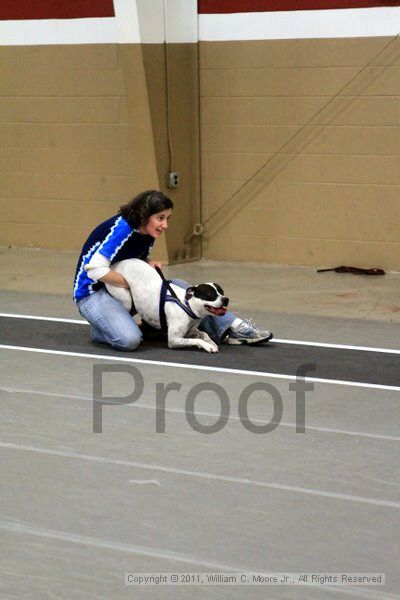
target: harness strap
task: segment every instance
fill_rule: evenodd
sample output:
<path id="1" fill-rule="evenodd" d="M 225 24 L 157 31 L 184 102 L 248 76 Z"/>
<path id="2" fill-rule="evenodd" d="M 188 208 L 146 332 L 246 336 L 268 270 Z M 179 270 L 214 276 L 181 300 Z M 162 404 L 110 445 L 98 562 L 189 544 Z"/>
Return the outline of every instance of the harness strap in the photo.
<path id="1" fill-rule="evenodd" d="M 136 314 L 136 309 L 134 303 L 132 292 L 130 286 L 128 289 L 130 296 L 132 305 L 130 310 L 129 312 L 132 317 Z"/>
<path id="2" fill-rule="evenodd" d="M 173 302 L 179 306 L 190 318 L 195 319 L 199 318 L 191 309 L 186 299 L 184 304 L 177 296 L 175 292 L 172 288 L 169 281 L 166 279 L 159 268 L 155 268 L 162 278 L 162 284 L 160 296 L 159 311 L 159 317 L 161 329 L 165 331 L 167 328 L 167 323 L 165 313 L 165 302 Z M 170 295 L 167 293 L 170 292 Z"/>
<path id="3" fill-rule="evenodd" d="M 177 296 L 175 292 L 170 285 L 170 283 L 165 277 L 162 271 L 159 267 L 155 267 L 155 269 L 161 278 L 164 284 L 174 298 L 177 298 Z"/>
<path id="4" fill-rule="evenodd" d="M 161 290 L 159 305 L 159 318 L 160 322 L 161 330 L 166 331 L 167 329 L 167 325 L 165 313 L 165 304 L 167 291 L 167 287 L 165 282 L 163 279 Z"/>
<path id="5" fill-rule="evenodd" d="M 192 310 L 189 305 L 187 301 L 185 299 L 185 303 L 183 303 L 177 298 L 172 297 L 167 295 L 165 299 L 165 302 L 173 302 L 179 306 L 190 318 L 195 319 L 199 319 L 199 318 Z"/>

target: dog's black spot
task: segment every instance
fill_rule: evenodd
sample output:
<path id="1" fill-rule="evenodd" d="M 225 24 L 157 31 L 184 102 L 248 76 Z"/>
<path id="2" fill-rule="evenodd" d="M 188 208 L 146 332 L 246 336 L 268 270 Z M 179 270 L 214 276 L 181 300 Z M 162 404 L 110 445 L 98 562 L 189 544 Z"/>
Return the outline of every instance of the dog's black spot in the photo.
<path id="1" fill-rule="evenodd" d="M 218 284 L 214 282 L 213 283 L 213 284 L 217 290 L 221 295 L 224 295 L 224 292 L 221 286 Z"/>
<path id="2" fill-rule="evenodd" d="M 215 301 L 219 295 L 214 287 L 207 284 L 199 284 L 199 285 L 195 287 L 194 296 L 203 300 L 208 301 Z"/>

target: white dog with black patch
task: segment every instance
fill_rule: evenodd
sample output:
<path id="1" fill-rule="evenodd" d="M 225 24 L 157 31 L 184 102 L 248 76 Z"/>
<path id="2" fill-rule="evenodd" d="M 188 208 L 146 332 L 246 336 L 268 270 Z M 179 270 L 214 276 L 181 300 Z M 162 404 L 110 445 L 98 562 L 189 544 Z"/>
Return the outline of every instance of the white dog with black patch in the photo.
<path id="1" fill-rule="evenodd" d="M 106 284 L 106 288 L 111 295 L 122 303 L 129 312 L 133 310 L 148 324 L 155 329 L 163 329 L 167 326 L 168 336 L 168 344 L 169 348 L 198 347 L 210 353 L 218 353 L 218 345 L 212 341 L 208 334 L 198 329 L 201 319 L 208 315 L 220 316 L 226 313 L 229 300 L 225 295 L 221 287 L 215 283 L 203 283 L 190 287 L 186 290 L 174 284 L 164 282 L 158 272 L 143 260 L 137 259 L 129 259 L 113 264 L 111 268 L 122 275 L 129 285 L 129 289 Z"/>

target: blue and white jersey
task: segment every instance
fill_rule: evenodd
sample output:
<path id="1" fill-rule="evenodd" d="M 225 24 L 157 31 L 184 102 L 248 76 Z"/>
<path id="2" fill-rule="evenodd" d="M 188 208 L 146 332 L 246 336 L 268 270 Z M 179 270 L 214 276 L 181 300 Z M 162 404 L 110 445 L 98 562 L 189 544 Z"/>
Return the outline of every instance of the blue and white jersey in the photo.
<path id="1" fill-rule="evenodd" d="M 112 263 L 131 258 L 147 259 L 154 243 L 154 238 L 149 235 L 143 235 L 137 230 L 133 229 L 125 219 L 121 215 L 116 215 L 97 226 L 87 239 L 84 245 L 79 258 L 76 271 L 73 296 L 74 300 L 78 301 L 100 289 L 104 284 L 99 281 L 94 281 L 90 278 L 85 270 L 85 266 L 89 263 L 95 253 L 99 253 Z"/>

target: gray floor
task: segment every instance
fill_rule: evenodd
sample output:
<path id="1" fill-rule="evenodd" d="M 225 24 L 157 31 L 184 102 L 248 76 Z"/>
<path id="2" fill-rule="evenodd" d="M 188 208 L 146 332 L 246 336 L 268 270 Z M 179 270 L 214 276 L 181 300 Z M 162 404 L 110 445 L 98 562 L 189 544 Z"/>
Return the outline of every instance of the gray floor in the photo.
<path id="1" fill-rule="evenodd" d="M 144 391 L 134 404 L 103 407 L 103 433 L 93 434 L 93 366 L 108 363 L 97 358 L 58 355 L 0 348 L 3 473 L 0 525 L 3 549 L 1 598 L 77 598 L 244 598 L 298 599 L 353 598 L 400 598 L 399 551 L 399 500 L 398 455 L 399 391 L 318 383 L 306 396 L 306 433 L 296 433 L 296 401 L 287 379 L 262 379 L 275 387 L 283 402 L 282 423 L 268 435 L 249 432 L 238 418 L 238 397 L 248 385 L 261 381 L 258 377 L 135 363 L 144 379 Z M 330 273 L 318 275 L 311 269 L 225 265 L 221 263 L 195 263 L 166 268 L 167 273 L 193 281 L 216 280 L 229 292 L 233 306 L 242 314 L 256 316 L 259 324 L 270 327 L 278 338 L 397 349 L 400 331 L 399 304 L 399 274 L 392 273 L 378 280 Z M 1 312 L 67 318 L 79 318 L 67 293 L 74 256 L 39 252 L 3 250 L 0 262 L 6 269 L 1 296 Z M 125 572 L 234 572 L 385 572 L 385 587 L 226 586 L 128 587 L 123 584 Z M 218 384 L 226 390 L 230 404 L 230 420 L 220 432 L 208 435 L 192 429 L 184 410 L 187 394 L 198 383 Z M 201 393 L 196 402 L 197 420 L 207 425 L 216 422 L 220 405 L 212 393 Z M 132 379 L 126 372 L 104 375 L 104 395 L 124 396 L 132 390 Z M 258 391 L 249 404 L 249 418 L 259 425 L 272 419 L 271 403 Z M 156 433 L 156 398 L 160 385 L 181 384 L 166 399 L 165 433 Z"/>

